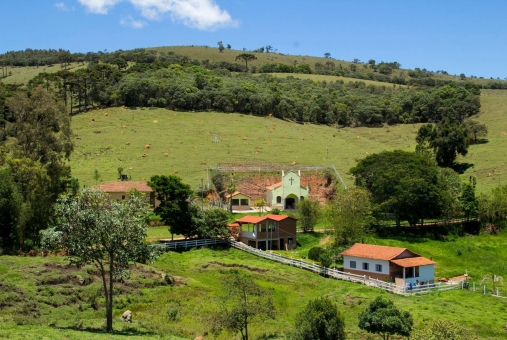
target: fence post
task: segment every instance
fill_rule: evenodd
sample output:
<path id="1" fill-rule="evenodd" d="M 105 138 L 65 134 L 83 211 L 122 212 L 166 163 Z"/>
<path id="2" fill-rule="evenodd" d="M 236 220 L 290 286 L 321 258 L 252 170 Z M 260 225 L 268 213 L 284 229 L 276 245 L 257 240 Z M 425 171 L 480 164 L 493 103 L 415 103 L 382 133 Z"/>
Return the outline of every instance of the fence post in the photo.
<path id="1" fill-rule="evenodd" d="M 365 286 L 366 284 L 366 275 L 364 275 L 364 277 L 363 282 Z"/>
<path id="2" fill-rule="evenodd" d="M 486 288 L 484 284 L 483 289 L 483 294 L 486 295 Z"/>
<path id="3" fill-rule="evenodd" d="M 473 282 L 473 292 L 476 292 L 475 286 L 475 282 Z"/>

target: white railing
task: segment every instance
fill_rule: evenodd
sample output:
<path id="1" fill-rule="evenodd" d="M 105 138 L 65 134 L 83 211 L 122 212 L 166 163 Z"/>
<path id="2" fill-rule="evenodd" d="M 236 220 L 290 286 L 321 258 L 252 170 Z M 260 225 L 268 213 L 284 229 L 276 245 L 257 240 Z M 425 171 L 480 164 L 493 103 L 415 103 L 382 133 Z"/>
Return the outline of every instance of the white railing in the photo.
<path id="1" fill-rule="evenodd" d="M 424 285 L 408 286 L 398 286 L 392 282 L 387 282 L 364 275 L 359 275 L 340 271 L 322 266 L 299 259 L 292 258 L 268 251 L 265 251 L 251 247 L 241 242 L 231 239 L 227 240 L 221 239 L 198 239 L 194 240 L 170 241 L 153 245 L 164 250 L 186 249 L 190 248 L 221 244 L 228 244 L 232 247 L 265 259 L 307 270 L 330 278 L 363 284 L 368 286 L 382 289 L 396 294 L 407 295 L 421 294 L 439 291 L 445 291 L 458 288 L 463 288 L 462 282 L 448 283 L 436 283 Z"/>
<path id="2" fill-rule="evenodd" d="M 223 244 L 227 244 L 226 240 L 222 239 L 197 239 L 193 240 L 170 241 L 152 245 L 165 251 L 169 250 L 184 249 L 207 246 L 212 245 Z"/>

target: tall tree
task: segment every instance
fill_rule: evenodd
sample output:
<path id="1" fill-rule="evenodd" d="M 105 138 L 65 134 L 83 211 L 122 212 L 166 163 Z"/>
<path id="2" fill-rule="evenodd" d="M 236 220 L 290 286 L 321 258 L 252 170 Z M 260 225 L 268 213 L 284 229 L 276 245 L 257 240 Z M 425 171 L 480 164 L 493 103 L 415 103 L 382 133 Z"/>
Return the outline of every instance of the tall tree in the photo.
<path id="1" fill-rule="evenodd" d="M 467 119 L 465 123 L 468 132 L 470 144 L 477 144 L 480 139 L 486 137 L 488 132 L 488 128 L 487 128 L 486 124 L 480 122 L 476 120 L 471 119 Z"/>
<path id="2" fill-rule="evenodd" d="M 70 167 L 65 163 L 73 149 L 72 134 L 70 126 L 70 119 L 62 102 L 55 102 L 51 94 L 39 86 L 34 89 L 29 97 L 24 93 L 19 92 L 5 101 L 7 105 L 13 114 L 13 120 L 5 125 L 5 132 L 9 139 L 0 142 L 0 161 L 8 164 L 13 178 L 26 206 L 24 213 L 25 222 L 19 238 L 21 245 L 25 244 L 25 240 L 29 240 L 33 243 L 37 242 L 39 231 L 47 227 L 53 216 L 53 206 L 60 194 L 65 192 L 70 181 Z M 31 243 L 26 245 L 31 248 Z"/>
<path id="3" fill-rule="evenodd" d="M 323 298 L 319 298 L 308 302 L 308 303 L 304 309 L 296 317 L 295 327 L 296 331 L 292 339 L 297 340 L 342 340 L 346 339 L 344 318 L 338 310 L 336 305 L 332 303 L 329 299 Z"/>
<path id="4" fill-rule="evenodd" d="M 320 211 L 321 211 L 319 202 L 315 200 L 309 199 L 305 199 L 298 204 L 297 208 L 298 210 L 299 222 L 303 231 L 306 232 L 313 232 L 315 226 L 318 221 L 320 215 Z"/>
<path id="5" fill-rule="evenodd" d="M 276 314 L 270 291 L 262 288 L 256 283 L 253 278 L 236 272 L 233 272 L 224 278 L 223 283 L 224 292 L 227 292 L 223 298 L 218 311 L 212 315 L 210 319 L 211 327 L 211 333 L 217 335 L 225 331 L 235 334 L 240 332 L 242 340 L 249 340 L 249 325 L 256 319 L 263 320 L 270 319 L 274 319 Z"/>
<path id="6" fill-rule="evenodd" d="M 189 185 L 185 184 L 178 176 L 172 175 L 167 176 L 163 175 L 152 176 L 148 184 L 154 190 L 156 197 L 160 202 L 159 206 L 155 208 L 155 213 L 157 213 L 168 227 L 172 235 L 177 234 L 181 234 L 186 237 L 190 237 L 196 235 L 195 225 L 192 221 L 192 214 L 190 211 L 190 200 L 193 193 Z"/>
<path id="7" fill-rule="evenodd" d="M 15 249 L 18 245 L 19 235 L 23 217 L 24 217 L 22 212 L 24 203 L 12 176 L 8 168 L 0 167 L 0 250 L 0 254 L 9 252 Z"/>
<path id="8" fill-rule="evenodd" d="M 113 200 L 104 192 L 89 189 L 82 191 L 80 195 L 63 197 L 56 206 L 56 213 L 59 218 L 55 231 L 60 232 L 62 236 L 61 247 L 65 248 L 72 261 L 78 265 L 93 264 L 100 272 L 106 304 L 106 328 L 108 332 L 113 332 L 113 309 L 114 287 L 115 278 L 125 278 L 130 268 L 130 263 L 147 259 L 150 255 L 150 251 L 144 243 L 147 229 L 147 213 L 144 200 L 137 194 L 133 193 L 125 203 Z M 52 233 L 47 231 L 46 235 Z"/>
<path id="9" fill-rule="evenodd" d="M 370 155 L 359 161 L 357 165 L 349 171 L 355 176 L 356 185 L 366 188 L 372 195 L 372 200 L 382 212 L 394 214 L 397 225 L 402 220 L 408 220 L 411 226 L 423 219 L 441 216 L 444 202 L 444 190 L 439 181 L 439 175 L 436 164 L 423 155 L 399 150 L 385 151 L 381 153 Z"/>
<path id="10" fill-rule="evenodd" d="M 348 245 L 354 243 L 363 241 L 369 227 L 373 220 L 372 215 L 372 208 L 370 200 L 370 194 L 366 189 L 359 187 L 354 187 L 338 193 L 334 199 L 328 202 L 325 211 L 326 218 L 328 223 L 334 230 L 335 242 L 340 245 Z"/>
<path id="11" fill-rule="evenodd" d="M 426 143 L 433 149 L 436 160 L 439 166 L 446 167 L 454 167 L 458 154 L 465 156 L 468 152 L 469 141 L 468 130 L 465 124 L 452 121 L 450 118 L 445 118 L 437 124 L 426 124 L 420 127 L 416 139 L 418 145 L 422 145 Z"/>
<path id="12" fill-rule="evenodd" d="M 402 312 L 396 307 L 392 301 L 382 296 L 378 296 L 373 302 L 371 302 L 368 308 L 358 315 L 358 327 L 370 333 L 379 334 L 384 340 L 388 340 L 391 335 L 397 334 L 402 336 L 409 337 L 411 333 L 413 325 L 413 320 L 411 315 L 408 311 Z"/>
<path id="13" fill-rule="evenodd" d="M 237 61 L 240 60 L 244 61 L 246 66 L 246 72 L 248 72 L 248 62 L 254 60 L 258 59 L 257 58 L 256 56 L 250 53 L 243 53 L 239 55 L 237 55 L 235 60 Z"/>
<path id="14" fill-rule="evenodd" d="M 219 52 L 223 52 L 224 48 L 224 46 L 222 42 L 223 41 L 220 41 L 217 43 L 218 45 Z"/>
<path id="15" fill-rule="evenodd" d="M 325 53 L 324 54 L 325 58 L 330 58 L 331 57 L 331 53 L 327 52 Z"/>

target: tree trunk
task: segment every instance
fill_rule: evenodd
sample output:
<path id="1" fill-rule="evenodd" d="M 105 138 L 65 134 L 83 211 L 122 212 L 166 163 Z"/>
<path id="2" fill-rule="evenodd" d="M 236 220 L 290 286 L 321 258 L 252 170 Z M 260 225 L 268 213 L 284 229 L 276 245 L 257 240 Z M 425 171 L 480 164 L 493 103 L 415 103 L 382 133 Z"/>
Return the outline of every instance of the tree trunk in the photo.
<path id="1" fill-rule="evenodd" d="M 108 332 L 112 332 L 113 330 L 113 257 L 114 256 L 110 255 L 109 272 L 109 297 L 107 302 L 105 303 L 107 304 L 106 311 L 107 327 L 106 331 Z"/>
<path id="2" fill-rule="evenodd" d="M 245 333 L 244 340 L 248 340 L 248 320 L 246 315 L 245 317 L 244 323 L 245 327 Z"/>
<path id="3" fill-rule="evenodd" d="M 112 298 L 112 290 L 108 291 L 106 276 L 105 270 L 103 265 L 99 262 L 98 266 L 101 273 L 102 278 L 103 282 L 105 300 L 106 304 L 106 308 L 107 330 L 108 332 L 112 331 L 112 312 L 111 315 L 111 319 L 110 321 L 109 305 L 110 305 L 109 301 L 110 295 Z M 110 273 L 111 275 L 111 271 L 110 269 Z"/>

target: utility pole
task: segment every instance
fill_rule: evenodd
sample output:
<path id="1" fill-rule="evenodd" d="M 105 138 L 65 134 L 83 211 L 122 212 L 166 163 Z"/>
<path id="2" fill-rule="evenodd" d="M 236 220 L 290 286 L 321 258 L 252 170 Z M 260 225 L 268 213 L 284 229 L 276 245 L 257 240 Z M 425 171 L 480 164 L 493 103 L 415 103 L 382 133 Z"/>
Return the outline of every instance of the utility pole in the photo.
<path id="1" fill-rule="evenodd" d="M 201 210 L 203 210 L 203 197 L 204 193 L 203 178 L 201 178 Z"/>

